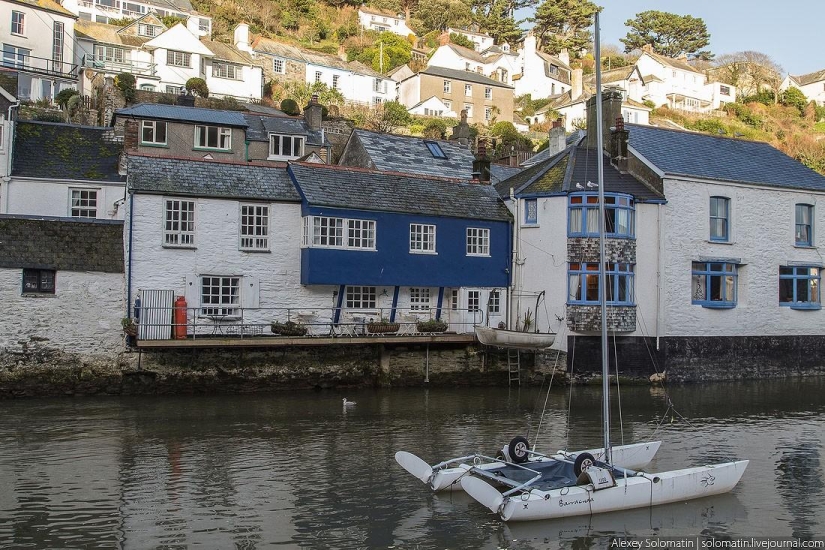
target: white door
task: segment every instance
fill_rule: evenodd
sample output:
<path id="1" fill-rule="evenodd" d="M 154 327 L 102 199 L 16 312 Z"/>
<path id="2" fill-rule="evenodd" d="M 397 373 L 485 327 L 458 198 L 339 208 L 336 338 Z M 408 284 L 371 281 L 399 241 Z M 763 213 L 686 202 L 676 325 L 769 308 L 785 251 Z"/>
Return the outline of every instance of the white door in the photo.
<path id="1" fill-rule="evenodd" d="M 506 296 L 503 289 L 475 288 L 466 288 L 460 290 L 460 309 L 462 320 L 462 332 L 470 332 L 474 325 L 497 327 L 500 322 L 504 321 L 504 305 Z"/>

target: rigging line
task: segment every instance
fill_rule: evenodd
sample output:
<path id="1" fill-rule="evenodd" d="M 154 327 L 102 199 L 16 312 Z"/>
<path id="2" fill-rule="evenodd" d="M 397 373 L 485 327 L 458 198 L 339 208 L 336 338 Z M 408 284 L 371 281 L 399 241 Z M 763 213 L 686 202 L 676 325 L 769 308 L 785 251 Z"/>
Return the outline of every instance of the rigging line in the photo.
<path id="1" fill-rule="evenodd" d="M 573 375 L 574 375 L 575 358 L 576 340 L 575 333 L 573 336 L 573 348 L 571 360 L 570 375 L 570 380 L 569 384 L 570 388 L 568 398 L 568 408 L 566 422 L 564 442 L 565 442 L 565 450 L 567 449 L 569 442 L 570 421 L 572 412 Z"/>
<path id="2" fill-rule="evenodd" d="M 561 350 L 557 350 L 557 356 L 554 365 L 553 370 L 546 395 L 543 409 L 541 414 L 539 418 L 539 423 L 537 428 L 535 437 L 533 445 L 534 452 L 536 447 L 537 442 L 540 432 L 544 416 L 547 408 L 547 404 L 549 399 L 550 392 L 558 363 L 558 358 L 559 360 Z"/>
<path id="3" fill-rule="evenodd" d="M 552 253 L 537 246 L 531 243 L 519 238 L 518 241 L 526 246 L 529 246 L 553 258 L 553 267 L 559 267 L 565 263 L 566 263 L 566 259 L 560 263 L 556 263 L 556 256 Z"/>
<path id="4" fill-rule="evenodd" d="M 618 356 L 615 331 L 613 337 L 613 341 L 614 353 L 616 369 L 617 391 L 617 399 L 619 419 L 621 440 L 623 446 L 624 444 L 623 419 L 621 401 L 620 383 L 619 376 L 619 371 Z"/>

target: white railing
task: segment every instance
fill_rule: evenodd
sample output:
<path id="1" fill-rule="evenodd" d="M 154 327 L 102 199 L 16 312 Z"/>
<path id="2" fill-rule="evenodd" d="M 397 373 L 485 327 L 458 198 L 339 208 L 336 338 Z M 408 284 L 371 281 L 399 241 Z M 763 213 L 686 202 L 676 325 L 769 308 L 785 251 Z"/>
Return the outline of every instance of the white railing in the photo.
<path id="1" fill-rule="evenodd" d="M 136 75 L 149 76 L 156 76 L 156 64 L 148 62 L 128 60 L 120 61 L 113 60 L 100 56 L 90 54 L 83 57 L 83 67 L 120 73 L 131 73 Z"/>

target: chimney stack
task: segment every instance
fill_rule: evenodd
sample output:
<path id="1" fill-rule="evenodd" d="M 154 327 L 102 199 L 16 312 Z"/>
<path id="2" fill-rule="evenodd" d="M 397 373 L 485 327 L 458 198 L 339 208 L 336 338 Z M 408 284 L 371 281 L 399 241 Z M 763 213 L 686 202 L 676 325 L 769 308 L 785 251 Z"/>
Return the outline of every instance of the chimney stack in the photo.
<path id="1" fill-rule="evenodd" d="M 551 157 L 554 156 L 562 151 L 566 148 L 566 138 L 565 129 L 562 123 L 562 119 L 560 118 L 553 121 L 549 134 L 548 150 Z"/>
<path id="2" fill-rule="evenodd" d="M 602 111 L 603 125 L 601 129 L 596 128 L 596 101 L 597 95 L 594 94 L 587 102 L 587 147 L 591 149 L 595 148 L 597 144 L 597 131 L 601 131 L 603 136 L 603 147 L 609 150 L 611 137 L 611 127 L 617 119 L 621 116 L 622 96 L 621 90 L 615 87 L 609 87 L 602 91 Z"/>
<path id="3" fill-rule="evenodd" d="M 237 49 L 251 53 L 253 52 L 249 44 L 249 26 L 243 22 L 237 25 L 234 31 L 234 44 Z"/>
<path id="4" fill-rule="evenodd" d="M 571 71 L 571 100 L 575 100 L 581 96 L 583 92 L 583 71 L 580 67 Z"/>
<path id="5" fill-rule="evenodd" d="M 562 61 L 565 65 L 569 66 L 570 60 L 569 51 L 565 48 L 563 48 L 560 52 L 558 56 L 559 60 Z"/>
<path id="6" fill-rule="evenodd" d="M 619 116 L 616 120 L 615 127 L 611 132 L 610 151 L 611 164 L 617 168 L 621 173 L 626 173 L 628 165 L 628 142 L 629 132 L 625 129 L 623 116 Z"/>
<path id="7" fill-rule="evenodd" d="M 304 109 L 304 117 L 311 130 L 316 131 L 320 131 L 321 129 L 323 107 L 318 103 L 318 95 L 313 93 L 309 104 Z"/>
<path id="8" fill-rule="evenodd" d="M 491 162 L 487 154 L 487 145 L 485 139 L 479 140 L 476 157 L 473 163 L 472 180 L 482 183 L 490 183 L 490 170 Z"/>

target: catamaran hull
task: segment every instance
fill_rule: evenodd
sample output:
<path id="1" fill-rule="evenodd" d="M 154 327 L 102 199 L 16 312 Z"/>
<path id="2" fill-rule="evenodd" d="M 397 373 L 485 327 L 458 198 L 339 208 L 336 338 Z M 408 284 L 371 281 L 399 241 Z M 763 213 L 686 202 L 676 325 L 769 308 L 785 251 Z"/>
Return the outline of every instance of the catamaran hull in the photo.
<path id="1" fill-rule="evenodd" d="M 656 441 L 612 447 L 613 463 L 628 469 L 640 469 L 650 463 L 661 445 L 661 441 Z M 455 467 L 439 469 L 431 476 L 430 485 L 434 491 L 449 490 L 461 490 L 459 479 L 466 474 L 470 466 L 463 464 Z M 604 448 L 565 453 L 558 453 L 547 459 L 573 461 L 580 453 L 589 453 L 599 460 L 604 460 Z M 493 470 L 501 467 L 500 463 L 492 462 L 479 465 L 478 469 Z"/>
<path id="2" fill-rule="evenodd" d="M 618 511 L 697 499 L 729 492 L 738 483 L 749 462 L 745 460 L 709 466 L 698 467 L 653 474 L 647 474 L 624 478 L 617 478 L 615 486 L 595 491 L 591 484 L 547 491 L 534 490 L 505 498 L 482 479 L 469 476 L 462 478 L 461 484 L 472 497 L 492 510 L 497 511 L 504 521 L 518 521 L 551 519 Z"/>

